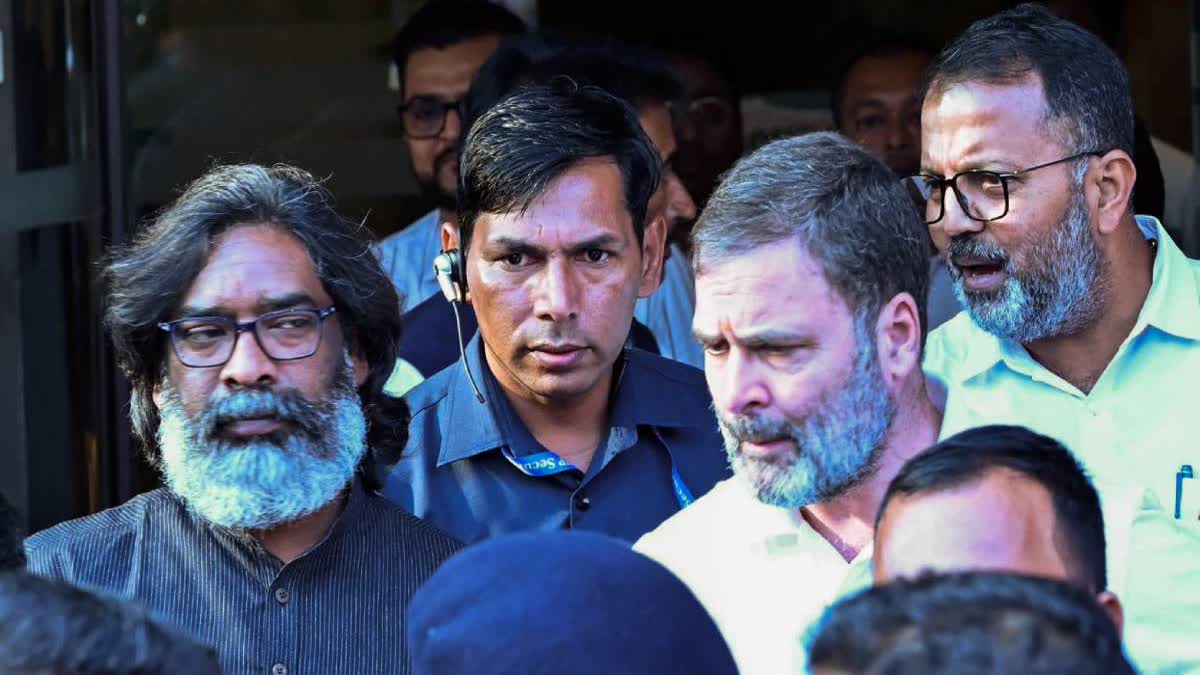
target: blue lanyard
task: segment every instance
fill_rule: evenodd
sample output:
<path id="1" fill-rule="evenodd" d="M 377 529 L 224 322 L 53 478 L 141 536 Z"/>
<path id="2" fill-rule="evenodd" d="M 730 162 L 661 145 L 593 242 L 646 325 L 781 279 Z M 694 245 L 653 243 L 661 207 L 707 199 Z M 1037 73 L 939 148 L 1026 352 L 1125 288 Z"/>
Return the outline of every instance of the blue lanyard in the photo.
<path id="1" fill-rule="evenodd" d="M 534 477 L 546 477 L 577 469 L 552 451 L 543 451 L 519 457 L 515 456 L 507 445 L 500 449 L 504 457 L 515 467 L 526 475 Z M 681 510 L 687 507 L 696 500 L 684 482 L 678 470 L 674 456 L 669 446 L 655 428 L 655 436 L 666 450 L 671 462 L 673 491 Z M 623 378 L 627 362 L 623 360 L 613 388 L 614 392 L 618 391 Z"/>
<path id="2" fill-rule="evenodd" d="M 552 451 L 545 451 L 519 457 L 515 456 L 508 446 L 501 448 L 503 456 L 520 471 L 526 475 L 536 477 L 546 477 L 577 469 Z M 694 497 L 684 482 L 678 470 L 672 453 L 667 446 L 668 455 L 671 457 L 673 490 L 681 509 L 685 508 L 694 502 Z"/>

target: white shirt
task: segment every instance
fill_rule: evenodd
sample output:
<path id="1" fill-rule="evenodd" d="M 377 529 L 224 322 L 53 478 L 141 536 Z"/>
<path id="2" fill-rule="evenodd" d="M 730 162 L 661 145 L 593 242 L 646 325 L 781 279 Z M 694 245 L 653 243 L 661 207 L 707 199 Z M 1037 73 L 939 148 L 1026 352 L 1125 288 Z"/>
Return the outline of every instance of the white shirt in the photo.
<path id="1" fill-rule="evenodd" d="M 1153 268 L 1153 282 L 1135 326 L 1091 391 L 1085 394 L 1034 360 L 1020 344 L 987 333 L 965 311 L 929 335 L 923 369 L 948 391 L 941 437 L 988 423 L 1020 424 L 1059 440 L 1075 454 L 1099 483 L 1130 483 L 1150 489 L 1171 516 L 1178 496 L 1181 520 L 1200 530 L 1200 263 L 1186 258 L 1154 218 L 1138 216 L 1137 221 L 1145 237 L 1159 241 Z M 1176 479 L 1183 466 L 1191 466 L 1196 479 Z"/>
<path id="2" fill-rule="evenodd" d="M 867 547 L 849 564 L 795 511 L 761 504 L 737 476 L 726 481 L 640 539 L 633 548 L 663 564 L 688 586 L 715 620 L 743 675 L 791 675 L 804 672 L 807 635 L 826 608 L 836 600 L 870 586 L 872 547 Z M 1200 581 L 1200 529 L 1181 527 L 1146 489 L 1098 484 L 1105 521 L 1108 587 L 1121 600 L 1125 613 L 1125 642 L 1128 655 L 1145 675 L 1200 673 Z"/>
<path id="3" fill-rule="evenodd" d="M 803 634 L 833 600 L 871 585 L 870 547 L 849 563 L 795 511 L 760 503 L 742 480 L 736 477 L 718 483 L 710 492 L 641 538 L 633 548 L 663 564 L 688 586 L 711 615 L 730 648 L 741 675 L 794 675 L 803 671 Z"/>

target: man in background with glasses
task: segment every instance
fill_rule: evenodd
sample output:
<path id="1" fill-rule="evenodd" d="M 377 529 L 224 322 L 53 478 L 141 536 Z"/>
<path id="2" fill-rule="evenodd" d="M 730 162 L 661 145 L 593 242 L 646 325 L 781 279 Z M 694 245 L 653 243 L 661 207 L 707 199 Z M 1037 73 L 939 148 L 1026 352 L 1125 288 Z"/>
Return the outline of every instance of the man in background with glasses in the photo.
<path id="1" fill-rule="evenodd" d="M 905 180 L 948 264 L 958 298 L 966 311 L 930 335 L 925 369 L 949 388 L 942 435 L 990 422 L 1022 424 L 1072 446 L 1100 483 L 1128 482 L 1150 488 L 1162 504 L 1174 503 L 1178 468 L 1200 455 L 1193 427 L 1200 370 L 1200 267 L 1183 255 L 1155 218 L 1134 215 L 1134 116 L 1128 76 L 1118 57 L 1095 36 L 1035 5 L 1025 5 L 976 23 L 944 49 L 930 67 L 923 104 L 921 173 Z M 1200 494 L 1184 498 L 1189 527 L 1200 527 Z"/>
<path id="2" fill-rule="evenodd" d="M 31 571 L 135 602 L 191 637 L 217 648 L 226 673 L 409 672 L 400 623 L 411 593 L 459 543 L 378 496 L 375 466 L 396 460 L 407 438 L 408 406 L 382 393 L 392 369 L 401 325 L 396 295 L 369 249 L 362 229 L 334 212 L 331 197 L 311 175 L 294 168 L 245 165 L 217 168 L 197 181 L 128 247 L 116 252 L 105 270 L 110 294 L 106 319 L 120 366 L 130 381 L 132 426 L 167 485 L 112 509 L 41 532 L 25 542 Z"/>
<path id="3" fill-rule="evenodd" d="M 400 294 L 404 312 L 439 292 L 433 269 L 433 260 L 440 251 L 440 233 L 442 223 L 456 224 L 456 199 L 459 143 L 466 130 L 463 126 L 463 101 L 477 71 L 499 45 L 503 37 L 525 31 L 522 21 L 504 8 L 484 0 L 431 0 L 414 14 L 395 38 L 393 56 L 401 99 L 397 109 L 415 177 L 424 198 L 435 207 L 429 213 L 383 241 L 378 247 L 383 267 Z"/>

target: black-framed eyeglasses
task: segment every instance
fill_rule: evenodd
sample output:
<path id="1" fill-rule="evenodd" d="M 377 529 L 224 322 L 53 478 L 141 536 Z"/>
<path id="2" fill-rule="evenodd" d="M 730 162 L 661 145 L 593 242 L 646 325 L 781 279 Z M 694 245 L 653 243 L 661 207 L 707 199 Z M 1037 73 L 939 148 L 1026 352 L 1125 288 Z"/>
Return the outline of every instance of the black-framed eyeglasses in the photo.
<path id="1" fill-rule="evenodd" d="M 157 324 L 159 328 L 169 334 L 174 352 L 181 363 L 190 368 L 223 366 L 232 356 L 238 337 L 242 332 L 251 331 L 263 352 L 273 360 L 280 361 L 303 359 L 314 354 L 320 345 L 324 321 L 337 311 L 333 305 L 323 309 L 307 308 L 286 309 L 266 313 L 251 321 L 237 322 L 226 317 L 191 317 Z"/>
<path id="2" fill-rule="evenodd" d="M 948 188 L 952 189 L 962 210 L 970 219 L 982 222 L 994 221 L 1007 216 L 1009 209 L 1009 180 L 1020 175 L 1055 165 L 1091 156 L 1103 156 L 1106 152 L 1091 151 L 1080 153 L 1028 168 L 1004 173 L 982 170 L 966 170 L 946 179 L 928 174 L 919 174 L 904 178 L 903 183 L 922 213 L 926 224 L 938 223 L 945 215 L 945 193 Z"/>
<path id="3" fill-rule="evenodd" d="M 423 139 L 436 137 L 443 131 L 448 111 L 453 110 L 458 114 L 460 122 L 463 118 L 465 99 L 461 98 L 450 102 L 433 96 L 417 96 L 398 106 L 397 111 L 402 123 L 405 135 L 410 138 Z"/>

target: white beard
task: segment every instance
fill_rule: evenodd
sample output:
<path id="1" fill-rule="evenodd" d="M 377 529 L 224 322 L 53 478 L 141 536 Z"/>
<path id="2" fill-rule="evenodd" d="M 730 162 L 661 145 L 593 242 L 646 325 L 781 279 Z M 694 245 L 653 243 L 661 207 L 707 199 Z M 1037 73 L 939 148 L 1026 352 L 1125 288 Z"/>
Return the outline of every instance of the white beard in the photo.
<path id="1" fill-rule="evenodd" d="M 346 362 L 326 400 L 318 405 L 310 424 L 319 429 L 319 439 L 295 430 L 284 438 L 265 437 L 234 444 L 218 438 L 204 438 L 201 420 L 189 418 L 177 391 L 165 380 L 162 387 L 161 420 L 157 434 L 161 455 L 161 468 L 167 486 L 203 519 L 223 527 L 241 529 L 265 529 L 296 520 L 325 506 L 347 487 L 366 450 L 366 420 Z M 271 392 L 244 395 L 244 401 L 263 400 L 275 395 Z M 206 412 L 219 403 L 210 401 Z"/>

